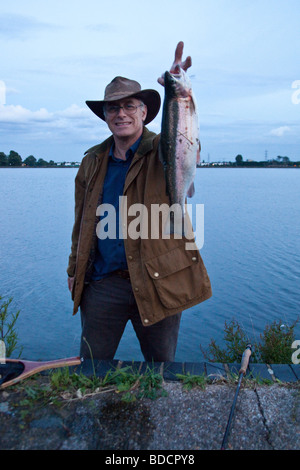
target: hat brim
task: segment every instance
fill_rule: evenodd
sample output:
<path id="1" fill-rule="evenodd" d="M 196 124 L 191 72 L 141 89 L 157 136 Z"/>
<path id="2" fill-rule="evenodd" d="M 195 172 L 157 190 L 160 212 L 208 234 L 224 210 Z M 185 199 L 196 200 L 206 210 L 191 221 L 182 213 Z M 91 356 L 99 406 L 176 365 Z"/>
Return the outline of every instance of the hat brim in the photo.
<path id="1" fill-rule="evenodd" d="M 144 122 L 145 125 L 151 122 L 155 118 L 159 111 L 161 103 L 161 99 L 159 94 L 156 90 L 148 89 L 142 91 L 125 96 L 120 94 L 120 96 L 114 96 L 113 100 L 91 101 L 86 101 L 87 106 L 91 109 L 92 112 L 100 118 L 105 121 L 104 110 L 103 112 L 104 104 L 110 101 L 117 101 L 122 99 L 131 98 L 136 98 L 141 100 L 147 107 L 147 114 L 146 118 Z"/>

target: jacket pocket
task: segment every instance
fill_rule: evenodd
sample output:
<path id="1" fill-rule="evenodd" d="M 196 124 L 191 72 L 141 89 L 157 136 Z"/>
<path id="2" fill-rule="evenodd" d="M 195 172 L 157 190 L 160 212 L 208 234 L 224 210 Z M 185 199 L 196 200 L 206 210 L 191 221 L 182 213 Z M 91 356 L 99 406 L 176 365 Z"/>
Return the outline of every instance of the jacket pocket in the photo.
<path id="1" fill-rule="evenodd" d="M 161 302 L 166 308 L 173 309 L 183 307 L 199 295 L 199 287 L 200 281 L 199 276 L 195 275 L 194 269 L 201 259 L 198 251 L 190 251 L 179 247 L 147 261 L 145 264 L 147 271 L 152 280 L 158 295 Z"/>

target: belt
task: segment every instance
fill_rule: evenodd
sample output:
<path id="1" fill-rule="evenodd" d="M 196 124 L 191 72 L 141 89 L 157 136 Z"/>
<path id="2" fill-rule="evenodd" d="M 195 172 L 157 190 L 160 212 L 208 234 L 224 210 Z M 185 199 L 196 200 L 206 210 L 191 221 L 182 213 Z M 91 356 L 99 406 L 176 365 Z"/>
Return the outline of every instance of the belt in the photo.
<path id="1" fill-rule="evenodd" d="M 127 270 L 117 270 L 110 273 L 113 275 L 115 275 L 124 279 L 130 280 L 130 278 L 129 271 Z"/>

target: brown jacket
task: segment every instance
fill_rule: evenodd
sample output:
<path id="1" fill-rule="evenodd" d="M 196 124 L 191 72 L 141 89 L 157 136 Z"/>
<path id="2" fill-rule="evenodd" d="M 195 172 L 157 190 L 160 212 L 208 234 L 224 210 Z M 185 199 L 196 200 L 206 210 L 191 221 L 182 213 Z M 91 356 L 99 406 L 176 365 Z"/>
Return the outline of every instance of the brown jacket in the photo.
<path id="1" fill-rule="evenodd" d="M 207 299 L 212 295 L 210 281 L 198 249 L 192 250 L 185 250 L 187 240 L 183 238 L 179 239 L 151 239 L 150 234 L 148 238 L 140 237 L 136 239 L 128 237 L 124 239 L 126 256 L 133 290 L 143 324 L 148 326 L 199 303 Z M 75 221 L 72 236 L 72 247 L 67 271 L 68 275 L 75 278 L 72 295 L 74 302 L 74 314 L 78 311 L 84 283 L 88 282 L 90 270 L 92 266 L 97 242 L 96 229 L 97 219 L 96 210 L 101 201 L 101 194 L 107 166 L 109 150 L 113 141 L 112 136 L 101 144 L 90 149 L 82 161 L 75 180 Z M 143 137 L 127 174 L 123 195 L 127 197 L 127 208 L 136 203 L 142 204 L 147 207 L 149 234 L 151 225 L 150 215 L 151 211 L 151 204 L 169 204 L 169 199 L 166 193 L 164 171 L 158 155 L 159 136 L 144 128 Z M 139 214 L 127 218 L 127 228 Z"/>

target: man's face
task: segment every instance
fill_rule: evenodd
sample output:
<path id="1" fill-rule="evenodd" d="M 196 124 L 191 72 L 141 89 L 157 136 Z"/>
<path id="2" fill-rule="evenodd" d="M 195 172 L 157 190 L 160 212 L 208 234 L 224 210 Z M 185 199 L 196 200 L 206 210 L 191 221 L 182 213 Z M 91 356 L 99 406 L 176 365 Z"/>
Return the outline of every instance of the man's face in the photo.
<path id="1" fill-rule="evenodd" d="M 147 113 L 147 108 L 145 104 L 141 106 L 141 102 L 135 98 L 129 98 L 120 100 L 109 103 L 109 106 L 124 106 L 129 104 L 134 106 L 138 106 L 133 114 L 127 112 L 125 108 L 120 108 L 117 113 L 113 114 L 108 112 L 109 108 L 106 104 L 106 110 L 105 114 L 106 122 L 110 130 L 115 137 L 122 138 L 126 138 L 130 137 L 135 138 L 135 140 L 139 138 L 142 132 L 143 128 L 143 121 L 145 120 Z"/>

